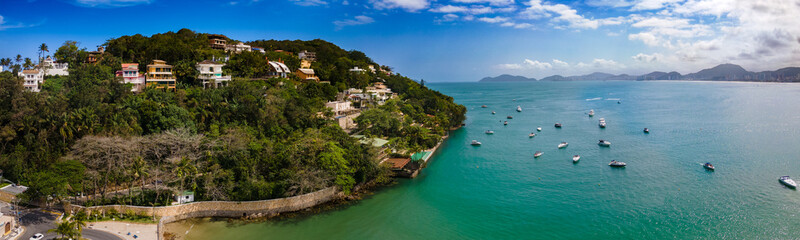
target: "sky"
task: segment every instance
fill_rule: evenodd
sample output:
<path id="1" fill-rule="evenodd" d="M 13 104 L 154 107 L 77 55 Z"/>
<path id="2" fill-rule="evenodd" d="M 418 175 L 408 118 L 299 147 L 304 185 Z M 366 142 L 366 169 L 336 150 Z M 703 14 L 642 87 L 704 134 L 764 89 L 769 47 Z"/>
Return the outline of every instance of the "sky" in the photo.
<path id="1" fill-rule="evenodd" d="M 785 67 L 800 67 L 800 0 L 596 0 L 574 1 L 510 0 L 163 0 L 0 0 L 0 57 L 13 57 L 18 54 L 36 59 L 38 46 L 45 42 L 53 52 L 65 41 L 72 39 L 91 51 L 111 38 L 136 34 L 149 35 L 188 28 L 198 32 L 217 33 L 242 41 L 265 39 L 324 39 L 345 49 L 363 51 L 376 62 L 393 67 L 395 71 L 412 78 L 435 82 L 476 81 L 487 76 L 510 74 L 539 78 L 557 74 L 567 76 L 601 72 L 616 74 L 644 74 L 654 71 L 676 71 L 685 74 L 725 63 L 738 64 L 751 71 L 774 70 Z"/>

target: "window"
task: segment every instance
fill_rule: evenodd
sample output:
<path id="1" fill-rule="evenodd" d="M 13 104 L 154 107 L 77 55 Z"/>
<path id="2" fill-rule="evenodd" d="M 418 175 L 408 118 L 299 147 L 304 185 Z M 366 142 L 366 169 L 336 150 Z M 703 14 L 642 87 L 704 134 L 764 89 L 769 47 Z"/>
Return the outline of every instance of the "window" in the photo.
<path id="1" fill-rule="evenodd" d="M 214 72 L 214 68 L 213 67 L 209 67 L 209 72 Z"/>

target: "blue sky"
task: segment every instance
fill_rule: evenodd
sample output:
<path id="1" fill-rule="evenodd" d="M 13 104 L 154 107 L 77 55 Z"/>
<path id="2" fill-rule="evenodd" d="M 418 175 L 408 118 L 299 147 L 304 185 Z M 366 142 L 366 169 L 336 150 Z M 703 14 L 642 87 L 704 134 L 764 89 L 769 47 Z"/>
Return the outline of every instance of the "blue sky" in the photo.
<path id="1" fill-rule="evenodd" d="M 342 47 L 362 51 L 379 63 L 391 66 L 404 75 L 428 81 L 475 81 L 483 77 L 507 73 L 539 78 L 555 74 L 576 75 L 599 71 L 613 73 L 641 74 L 653 71 L 677 71 L 687 73 L 729 62 L 739 64 L 752 71 L 770 70 L 791 66 L 800 66 L 800 2 L 788 0 L 598 0 L 576 1 L 506 0 L 260 0 L 196 1 L 174 0 L 3 0 L 0 6 L 0 57 L 12 57 L 18 54 L 35 58 L 38 44 L 46 43 L 53 51 L 66 40 L 76 40 L 91 50 L 109 38 L 140 33 L 146 35 L 188 28 L 199 32 L 220 33 L 238 40 L 277 39 L 325 39 Z"/>

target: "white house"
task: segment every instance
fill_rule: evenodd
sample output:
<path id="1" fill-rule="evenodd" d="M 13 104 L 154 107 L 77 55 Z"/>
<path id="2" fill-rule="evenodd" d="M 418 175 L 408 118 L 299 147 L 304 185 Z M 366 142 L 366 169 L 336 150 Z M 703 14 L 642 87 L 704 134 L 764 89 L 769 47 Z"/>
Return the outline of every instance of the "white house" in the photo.
<path id="1" fill-rule="evenodd" d="M 312 61 L 312 62 L 316 60 L 316 53 L 314 52 L 310 52 L 306 50 L 304 50 L 298 53 L 298 58 L 302 60 L 307 60 Z"/>
<path id="2" fill-rule="evenodd" d="M 131 89 L 132 92 L 138 92 L 144 89 L 146 83 L 146 79 L 144 75 L 139 72 L 138 63 L 121 63 L 122 70 L 118 71 L 118 76 L 123 78 L 123 83 L 128 84 L 132 84 L 133 86 Z"/>
<path id="3" fill-rule="evenodd" d="M 281 62 L 272 61 L 268 61 L 269 67 L 268 77 L 273 78 L 271 77 L 276 77 L 287 78 L 288 74 L 292 72 L 291 71 L 288 67 L 288 66 Z"/>
<path id="4" fill-rule="evenodd" d="M 352 108 L 352 103 L 348 101 L 330 101 L 332 102 L 328 102 L 324 105 L 328 108 L 331 108 L 334 114 L 339 115 L 347 114 L 347 113 L 356 109 Z"/>
<path id="5" fill-rule="evenodd" d="M 55 76 L 67 76 L 68 74 L 68 63 L 55 63 L 52 58 L 48 56 L 39 66 L 40 69 L 44 71 L 44 75 Z"/>
<path id="6" fill-rule="evenodd" d="M 180 204 L 189 203 L 194 201 L 194 192 L 190 191 L 184 191 L 180 193 L 175 195 L 175 199 L 178 204 Z"/>
<path id="7" fill-rule="evenodd" d="M 27 70 L 23 70 L 21 74 L 22 74 L 24 80 L 23 85 L 26 90 L 33 92 L 40 92 L 44 79 L 42 78 L 44 77 L 41 71 L 37 69 L 31 69 Z"/>
<path id="8" fill-rule="evenodd" d="M 197 79 L 201 79 L 205 88 L 211 87 L 216 88 L 227 85 L 227 83 L 231 80 L 231 76 L 224 76 L 222 71 L 222 67 L 226 64 L 208 60 L 207 60 L 197 63 L 196 68 L 200 73 Z"/>
<path id="9" fill-rule="evenodd" d="M 361 69 L 357 66 L 351 69 L 348 70 L 351 72 L 361 73 L 367 71 L 366 69 Z"/>
<path id="10" fill-rule="evenodd" d="M 246 51 L 251 51 L 251 46 L 240 42 L 235 45 L 226 45 L 225 50 L 228 51 L 236 53 L 240 53 Z"/>

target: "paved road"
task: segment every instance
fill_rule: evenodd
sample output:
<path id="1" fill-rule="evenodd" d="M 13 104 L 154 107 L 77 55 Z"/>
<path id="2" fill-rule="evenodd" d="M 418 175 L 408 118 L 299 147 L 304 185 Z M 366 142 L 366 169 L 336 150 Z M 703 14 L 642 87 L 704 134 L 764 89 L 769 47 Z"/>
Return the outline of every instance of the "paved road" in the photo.
<path id="1" fill-rule="evenodd" d="M 21 218 L 21 223 L 27 229 L 20 239 L 21 240 L 27 240 L 36 233 L 41 233 L 45 235 L 45 239 L 52 239 L 58 236 L 54 233 L 48 233 L 47 231 L 56 227 L 55 221 L 57 217 L 57 215 L 37 210 L 31 210 L 28 212 L 23 214 Z M 92 240 L 123 240 L 123 239 L 111 233 L 98 230 L 84 229 L 81 237 Z"/>

